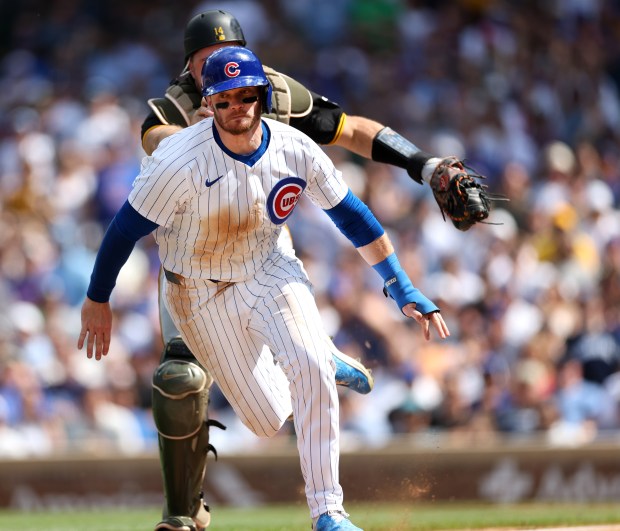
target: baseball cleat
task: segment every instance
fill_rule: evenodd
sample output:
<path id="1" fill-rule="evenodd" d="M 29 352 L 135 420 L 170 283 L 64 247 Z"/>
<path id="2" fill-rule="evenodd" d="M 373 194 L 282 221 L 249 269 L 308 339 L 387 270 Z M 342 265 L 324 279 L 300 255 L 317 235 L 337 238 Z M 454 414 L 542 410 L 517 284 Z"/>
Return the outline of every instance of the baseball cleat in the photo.
<path id="1" fill-rule="evenodd" d="M 363 529 L 356 526 L 348 519 L 348 514 L 341 511 L 329 511 L 319 516 L 313 527 L 314 531 L 363 531 Z"/>
<path id="2" fill-rule="evenodd" d="M 154 531 L 202 531 L 206 528 L 197 525 L 191 517 L 179 516 L 168 516 L 158 523 Z"/>
<path id="3" fill-rule="evenodd" d="M 339 351 L 333 352 L 333 359 L 336 365 L 336 374 L 335 376 L 336 384 L 347 387 L 360 394 L 368 394 L 372 389 L 374 385 L 374 380 L 370 371 L 360 362 Z"/>

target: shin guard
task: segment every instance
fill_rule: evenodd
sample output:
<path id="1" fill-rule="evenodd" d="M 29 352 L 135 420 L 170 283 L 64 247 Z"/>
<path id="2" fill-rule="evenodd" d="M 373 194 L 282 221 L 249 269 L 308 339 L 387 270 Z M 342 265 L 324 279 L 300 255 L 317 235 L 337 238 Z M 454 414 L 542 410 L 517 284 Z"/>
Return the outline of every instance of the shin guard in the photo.
<path id="1" fill-rule="evenodd" d="M 207 420 L 207 410 L 209 399 L 209 388 L 213 381 L 210 375 L 198 365 L 190 361 L 171 359 L 162 363 L 156 370 L 153 377 L 153 412 L 155 424 L 159 434 L 159 448 L 163 482 L 166 501 L 165 516 L 191 517 L 201 528 L 208 527 L 210 519 L 209 510 L 202 500 L 202 490 L 208 451 L 216 451 L 209 442 L 209 425 L 223 427 L 219 422 Z"/>

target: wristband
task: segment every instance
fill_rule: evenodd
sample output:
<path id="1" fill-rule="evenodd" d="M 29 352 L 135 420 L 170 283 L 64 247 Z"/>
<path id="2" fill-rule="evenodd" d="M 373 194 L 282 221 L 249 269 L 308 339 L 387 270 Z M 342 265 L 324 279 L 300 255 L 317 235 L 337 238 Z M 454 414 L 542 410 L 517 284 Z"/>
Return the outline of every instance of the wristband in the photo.
<path id="1" fill-rule="evenodd" d="M 430 313 L 439 311 L 439 308 L 416 288 L 412 284 L 406 273 L 401 270 L 396 273 L 394 277 L 385 282 L 384 293 L 388 294 L 394 299 L 401 310 L 409 303 L 416 303 L 416 310 L 425 315 Z"/>
<path id="2" fill-rule="evenodd" d="M 372 267 L 380 274 L 384 281 L 384 292 L 386 296 L 391 296 L 396 302 L 402 312 L 403 307 L 410 303 L 415 303 L 418 311 L 424 315 L 434 312 L 439 311 L 439 308 L 416 288 L 414 287 L 405 271 L 403 271 L 395 253 L 392 253 L 385 259 Z"/>

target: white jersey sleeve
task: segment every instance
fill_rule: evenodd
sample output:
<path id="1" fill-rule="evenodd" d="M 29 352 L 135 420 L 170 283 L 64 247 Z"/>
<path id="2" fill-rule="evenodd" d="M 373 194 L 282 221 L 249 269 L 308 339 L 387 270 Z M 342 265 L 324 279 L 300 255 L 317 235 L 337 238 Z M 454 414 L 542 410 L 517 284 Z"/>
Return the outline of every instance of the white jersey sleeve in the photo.
<path id="1" fill-rule="evenodd" d="M 273 130 L 272 140 L 277 157 L 272 166 L 288 169 L 290 175 L 298 175 L 304 182 L 304 192 L 314 204 L 325 210 L 332 208 L 341 202 L 348 192 L 348 187 L 343 179 L 342 174 L 334 165 L 332 161 L 316 143 L 306 135 L 287 125 L 267 120 L 269 127 Z"/>
<path id="2" fill-rule="evenodd" d="M 307 194 L 312 202 L 324 210 L 331 209 L 340 203 L 348 193 L 348 187 L 343 178 L 341 173 L 321 148 L 317 145 L 313 150 L 313 154 L 312 173 L 308 180 Z"/>

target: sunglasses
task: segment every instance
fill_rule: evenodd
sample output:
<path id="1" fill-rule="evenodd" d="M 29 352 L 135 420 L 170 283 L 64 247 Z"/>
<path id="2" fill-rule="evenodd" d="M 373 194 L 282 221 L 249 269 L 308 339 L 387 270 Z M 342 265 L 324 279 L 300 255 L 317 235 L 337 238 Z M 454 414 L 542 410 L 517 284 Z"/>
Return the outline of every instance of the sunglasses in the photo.
<path id="1" fill-rule="evenodd" d="M 243 98 L 242 97 L 241 102 L 244 104 L 250 104 L 254 103 L 258 101 L 258 96 L 251 96 Z M 219 102 L 214 104 L 215 108 L 220 109 L 226 109 L 230 106 L 230 102 Z"/>

